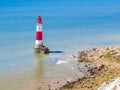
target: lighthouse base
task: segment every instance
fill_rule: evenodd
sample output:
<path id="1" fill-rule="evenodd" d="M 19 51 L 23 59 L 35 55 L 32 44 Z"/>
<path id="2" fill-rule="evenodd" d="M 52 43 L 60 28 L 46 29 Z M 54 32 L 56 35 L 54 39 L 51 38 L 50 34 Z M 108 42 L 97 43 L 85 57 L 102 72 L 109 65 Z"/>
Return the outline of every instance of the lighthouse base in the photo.
<path id="1" fill-rule="evenodd" d="M 35 53 L 48 54 L 49 54 L 50 51 L 49 50 L 46 46 L 41 45 L 37 48 L 35 48 Z"/>

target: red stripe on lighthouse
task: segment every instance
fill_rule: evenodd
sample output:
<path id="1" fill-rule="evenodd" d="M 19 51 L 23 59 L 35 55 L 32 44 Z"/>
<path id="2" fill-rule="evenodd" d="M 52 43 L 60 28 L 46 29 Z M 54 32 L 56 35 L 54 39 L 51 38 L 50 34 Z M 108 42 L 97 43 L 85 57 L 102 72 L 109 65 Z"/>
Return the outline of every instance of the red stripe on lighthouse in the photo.
<path id="1" fill-rule="evenodd" d="M 36 32 L 36 40 L 42 40 L 42 32 Z"/>

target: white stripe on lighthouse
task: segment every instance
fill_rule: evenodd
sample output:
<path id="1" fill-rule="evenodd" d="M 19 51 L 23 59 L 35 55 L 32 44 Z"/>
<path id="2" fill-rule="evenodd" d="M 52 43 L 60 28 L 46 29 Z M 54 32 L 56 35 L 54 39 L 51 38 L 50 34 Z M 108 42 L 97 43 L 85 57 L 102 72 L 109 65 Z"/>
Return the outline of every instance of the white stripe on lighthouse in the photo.
<path id="1" fill-rule="evenodd" d="M 36 39 L 35 44 L 40 44 L 38 45 L 43 44 L 43 40 L 37 40 Z"/>
<path id="2" fill-rule="evenodd" d="M 36 25 L 36 31 L 41 32 L 42 32 L 42 25 L 40 24 L 41 25 Z"/>

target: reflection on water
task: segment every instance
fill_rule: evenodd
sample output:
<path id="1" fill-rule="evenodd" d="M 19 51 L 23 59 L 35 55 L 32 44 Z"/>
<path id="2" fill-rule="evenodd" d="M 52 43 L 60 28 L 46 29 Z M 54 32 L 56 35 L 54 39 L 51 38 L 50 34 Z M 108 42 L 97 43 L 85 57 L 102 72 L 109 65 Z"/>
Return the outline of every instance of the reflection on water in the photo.
<path id="1" fill-rule="evenodd" d="M 53 78 L 68 77 L 74 76 L 74 73 L 71 72 L 75 72 L 74 71 L 73 67 L 76 65 L 76 61 L 72 60 L 73 58 L 70 57 L 73 55 L 67 55 L 64 53 L 58 53 L 60 54 L 56 53 L 51 53 L 48 55 L 44 55 L 46 56 L 37 54 L 35 56 L 35 75 L 37 79 L 44 79 Z"/>
<path id="2" fill-rule="evenodd" d="M 41 79 L 52 78 L 61 76 L 63 73 L 61 73 L 61 69 L 62 71 L 63 67 L 60 66 L 62 65 L 57 66 L 59 65 L 55 64 L 61 60 L 65 60 L 64 57 L 64 53 L 58 53 L 60 54 L 56 53 L 58 54 L 53 53 L 48 55 L 35 54 L 35 75 L 37 79 Z"/>
<path id="3" fill-rule="evenodd" d="M 44 55 L 36 54 L 35 55 L 35 76 L 37 79 L 41 79 L 43 76 L 43 74 L 44 70 L 43 72 L 44 67 L 43 63 L 44 65 L 42 58 L 43 60 Z"/>
<path id="4" fill-rule="evenodd" d="M 24 57 L 26 58 L 20 58 L 17 62 L 17 59 L 15 65 L 17 65 L 17 67 L 13 66 L 9 68 L 3 69 L 5 70 L 0 72 L 2 72 L 0 78 L 0 90 L 35 90 L 36 87 L 38 87 L 40 82 L 49 79 L 49 80 L 55 78 L 60 78 L 69 77 L 73 74 L 74 70 L 72 68 L 74 63 L 72 62 L 67 62 L 71 60 L 72 59 L 68 58 L 69 56 L 64 53 L 51 53 L 48 55 L 45 55 L 35 54 L 33 58 L 32 53 L 31 55 Z M 57 64 L 58 62 L 62 62 L 61 63 Z M 67 61 L 66 62 L 66 63 L 63 62 Z M 15 62 L 11 63 L 14 64 L 14 63 Z"/>
<path id="5" fill-rule="evenodd" d="M 73 60 L 73 58 L 69 57 L 72 55 L 67 55 L 64 53 L 60 54 L 50 54 L 45 56 L 38 54 L 35 55 L 35 78 L 36 80 L 34 81 L 38 83 L 35 83 L 35 88 L 39 88 L 38 87 L 42 88 L 42 90 L 50 90 L 48 89 L 44 89 L 49 87 L 46 85 L 51 85 L 51 87 L 57 87 L 61 86 L 67 82 L 68 81 L 72 80 L 76 80 L 77 78 L 84 77 L 84 72 L 80 72 L 78 68 L 78 65 L 77 60 Z M 81 64 L 79 68 L 80 68 L 84 71 L 88 71 L 87 70 L 85 66 Z M 55 83 L 57 82 L 58 82 L 58 80 L 60 84 Z M 53 84 L 54 82 L 54 85 L 51 84 Z M 59 65 L 58 63 L 59 61 Z M 55 90 L 54 88 L 53 90 Z"/>
<path id="6" fill-rule="evenodd" d="M 62 59 L 63 55 L 64 55 L 63 51 L 50 51 L 51 54 L 47 55 L 39 54 L 35 54 L 35 75 L 37 79 L 42 79 L 47 77 L 44 76 L 46 76 L 51 77 L 49 76 L 47 75 L 49 74 L 50 76 L 50 73 L 52 70 L 54 74 L 55 73 L 54 70 L 57 69 L 56 66 L 57 62 L 61 59 Z"/>

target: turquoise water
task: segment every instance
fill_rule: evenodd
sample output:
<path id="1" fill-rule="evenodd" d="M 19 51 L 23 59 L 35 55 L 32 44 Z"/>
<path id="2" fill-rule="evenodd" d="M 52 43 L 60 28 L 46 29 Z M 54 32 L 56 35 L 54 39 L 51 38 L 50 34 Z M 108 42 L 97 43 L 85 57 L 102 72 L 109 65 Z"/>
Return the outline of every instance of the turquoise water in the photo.
<path id="1" fill-rule="evenodd" d="M 37 78 L 38 79 L 44 77 L 44 78 L 49 77 L 45 71 L 50 67 L 54 66 L 55 64 L 61 57 L 63 56 L 55 54 L 52 58 L 52 55 L 47 56 L 42 58 L 44 61 L 42 62 L 38 62 L 42 59 L 40 57 L 36 57 L 34 54 L 35 33 L 36 29 L 35 22 L 38 15 L 42 16 L 43 22 L 43 34 L 44 44 L 49 47 L 50 51 L 62 51 L 66 53 L 68 55 L 74 52 L 78 51 L 82 49 L 86 49 L 94 47 L 101 47 L 106 46 L 119 45 L 120 41 L 120 5 L 119 7 L 120 1 L 118 0 L 103 0 L 66 0 L 0 0 L 0 80 L 0 88 L 2 88 L 2 90 L 7 90 L 8 88 L 12 90 L 19 90 L 17 89 L 21 87 L 22 88 L 20 90 L 25 87 L 27 88 L 26 82 L 30 82 L 31 80 L 31 82 Z M 22 86 L 16 86 L 15 88 L 14 84 L 17 83 L 21 83 L 21 85 Z M 46 69 L 42 69 L 44 68 L 42 66 L 43 64 Z M 14 82 L 10 84 L 11 85 L 8 84 L 12 81 Z M 24 81 L 25 83 L 20 82 Z M 43 76 L 39 76 L 42 75 L 43 73 Z"/>

